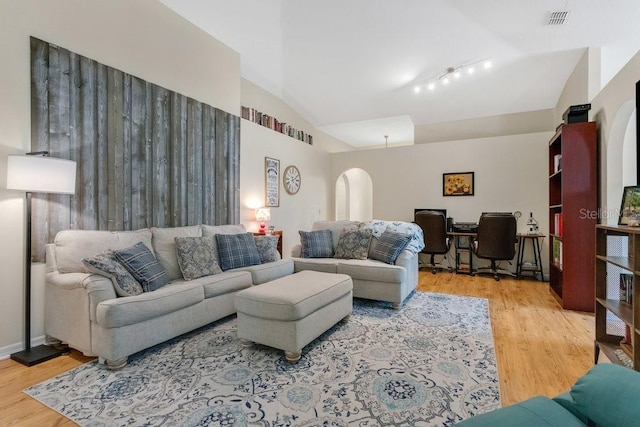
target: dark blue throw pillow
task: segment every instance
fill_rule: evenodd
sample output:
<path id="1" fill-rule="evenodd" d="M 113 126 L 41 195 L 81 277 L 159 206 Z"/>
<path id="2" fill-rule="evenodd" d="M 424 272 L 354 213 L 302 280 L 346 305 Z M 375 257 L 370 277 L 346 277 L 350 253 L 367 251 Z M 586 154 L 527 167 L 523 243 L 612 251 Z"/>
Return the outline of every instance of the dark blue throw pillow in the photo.
<path id="1" fill-rule="evenodd" d="M 114 251 L 115 257 L 125 268 L 142 286 L 145 292 L 153 291 L 169 283 L 170 279 L 163 267 L 159 263 L 151 251 L 143 242 L 140 242 L 131 247 Z"/>
<path id="2" fill-rule="evenodd" d="M 309 232 L 303 231 L 299 231 L 302 249 L 302 258 L 315 258 L 332 257 L 334 256 L 332 234 L 331 230 L 326 229 L 324 230 L 318 230 Z"/>
<path id="3" fill-rule="evenodd" d="M 412 237 L 411 235 L 385 230 L 382 234 L 379 240 L 373 249 L 370 254 L 370 258 L 390 264 L 394 264 L 400 253 L 405 249 Z"/>
<path id="4" fill-rule="evenodd" d="M 225 271 L 231 269 L 256 265 L 261 263 L 259 255 L 254 238 L 253 233 L 246 233 L 242 234 L 215 234 L 221 270 Z"/>

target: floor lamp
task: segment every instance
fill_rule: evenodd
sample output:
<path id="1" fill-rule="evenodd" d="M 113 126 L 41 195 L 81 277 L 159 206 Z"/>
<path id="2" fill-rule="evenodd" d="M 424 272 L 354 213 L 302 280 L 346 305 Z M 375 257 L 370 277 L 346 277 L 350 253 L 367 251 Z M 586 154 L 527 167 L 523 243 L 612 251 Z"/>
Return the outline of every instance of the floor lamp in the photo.
<path id="1" fill-rule="evenodd" d="M 76 162 L 64 159 L 48 157 L 48 152 L 27 153 L 27 155 L 9 155 L 7 162 L 7 189 L 26 191 L 26 226 L 24 286 L 25 290 L 25 350 L 10 355 L 12 359 L 27 366 L 31 366 L 58 356 L 64 351 L 45 345 L 31 347 L 31 230 L 31 193 L 42 193 L 75 194 Z"/>

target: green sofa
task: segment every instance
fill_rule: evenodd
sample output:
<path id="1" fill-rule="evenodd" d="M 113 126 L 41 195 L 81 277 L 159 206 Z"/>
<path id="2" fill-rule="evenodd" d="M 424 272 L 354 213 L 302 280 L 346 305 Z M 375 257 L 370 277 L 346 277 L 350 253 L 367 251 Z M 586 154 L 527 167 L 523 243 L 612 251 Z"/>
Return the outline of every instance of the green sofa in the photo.
<path id="1" fill-rule="evenodd" d="M 582 427 L 586 426 L 609 427 L 625 427 L 640 426 L 640 373 L 614 364 L 597 364 L 577 381 L 570 391 L 551 399 L 538 396 L 516 404 L 470 418 L 455 425 L 463 427 L 520 427 L 535 426 Z"/>

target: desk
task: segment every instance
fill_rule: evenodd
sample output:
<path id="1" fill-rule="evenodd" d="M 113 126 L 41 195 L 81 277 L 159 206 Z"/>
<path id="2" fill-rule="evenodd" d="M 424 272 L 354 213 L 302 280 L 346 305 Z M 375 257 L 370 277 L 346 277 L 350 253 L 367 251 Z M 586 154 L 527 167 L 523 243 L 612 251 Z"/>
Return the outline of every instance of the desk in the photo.
<path id="1" fill-rule="evenodd" d="M 518 243 L 518 252 L 517 259 L 516 278 L 520 279 L 523 272 L 531 272 L 535 278 L 538 271 L 540 274 L 540 280 L 544 281 L 542 266 L 540 238 L 544 239 L 545 235 L 541 234 L 531 234 L 517 233 Z M 525 266 L 523 260 L 524 256 L 525 246 L 527 241 L 531 241 L 534 258 L 534 264 L 530 266 Z"/>
<path id="2" fill-rule="evenodd" d="M 455 268 L 455 272 L 458 273 L 474 275 L 473 262 L 473 240 L 477 235 L 477 233 L 463 232 L 447 232 L 447 235 L 453 236 L 454 240 L 455 254 L 456 265 Z M 462 258 L 465 254 L 466 255 L 468 262 L 464 262 Z"/>

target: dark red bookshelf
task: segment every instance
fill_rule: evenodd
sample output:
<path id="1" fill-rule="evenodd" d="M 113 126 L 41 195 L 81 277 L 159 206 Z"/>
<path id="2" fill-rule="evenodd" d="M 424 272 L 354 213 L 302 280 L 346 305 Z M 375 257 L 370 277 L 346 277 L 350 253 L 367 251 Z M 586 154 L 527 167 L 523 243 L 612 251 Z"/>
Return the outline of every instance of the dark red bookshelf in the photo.
<path id="1" fill-rule="evenodd" d="M 550 290 L 564 309 L 588 312 L 595 312 L 595 256 L 593 248 L 595 247 L 595 227 L 598 221 L 598 160 L 597 131 L 595 122 L 582 122 L 561 125 L 549 143 L 549 240 L 550 244 L 549 257 L 549 280 Z M 562 231 L 555 230 L 556 214 L 562 214 Z M 559 163 L 557 156 L 562 156 Z"/>

